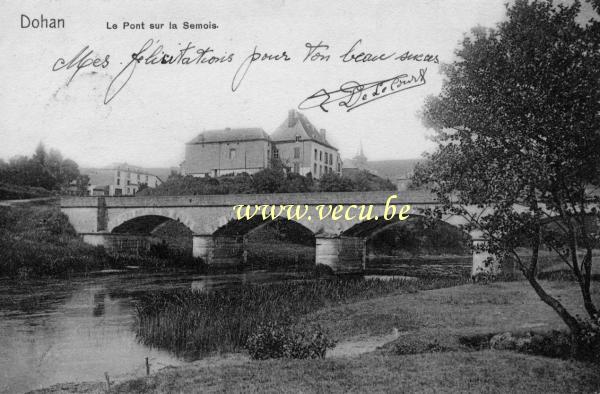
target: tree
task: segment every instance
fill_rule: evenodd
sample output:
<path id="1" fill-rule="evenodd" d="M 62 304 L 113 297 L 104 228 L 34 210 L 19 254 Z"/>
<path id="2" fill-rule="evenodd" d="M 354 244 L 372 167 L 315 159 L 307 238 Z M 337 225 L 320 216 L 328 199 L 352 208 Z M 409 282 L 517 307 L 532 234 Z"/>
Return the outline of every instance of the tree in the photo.
<path id="1" fill-rule="evenodd" d="M 600 184 L 600 45 L 597 22 L 581 25 L 576 22 L 581 4 L 553 6 L 550 1 L 518 1 L 507 9 L 508 20 L 491 29 L 476 28 L 465 38 L 456 53 L 458 59 L 442 69 L 445 79 L 440 95 L 427 99 L 422 113 L 424 124 L 434 129 L 437 148 L 427 163 L 417 168 L 414 181 L 420 184 L 428 184 L 443 204 L 443 208 L 427 214 L 439 217 L 444 211 L 463 215 L 468 221 L 467 230 L 480 230 L 486 242 L 481 248 L 500 258 L 512 258 L 541 299 L 555 310 L 569 328 L 577 346 L 584 325 L 542 287 L 536 277 L 540 250 L 544 245 L 555 251 L 573 274 L 580 288 L 584 306 L 590 318 L 598 320 L 598 310 L 590 296 L 592 249 L 598 245 L 598 230 L 589 227 L 590 218 L 598 215 L 595 205 L 600 202 L 592 190 Z M 525 259 L 516 251 L 525 239 L 532 255 Z M 487 207 L 486 213 L 477 217 L 466 206 Z"/>
<path id="2" fill-rule="evenodd" d="M 40 142 L 36 148 L 35 152 L 32 158 L 35 161 L 42 167 L 46 165 L 47 153 L 44 146 L 42 142 Z"/>
<path id="3" fill-rule="evenodd" d="M 319 180 L 319 190 L 326 192 L 344 192 L 356 190 L 356 186 L 352 180 L 334 173 L 325 173 Z"/>
<path id="4" fill-rule="evenodd" d="M 282 169 L 277 167 L 275 168 L 267 168 L 260 171 L 252 175 L 252 180 L 254 188 L 254 193 L 274 193 L 280 191 L 285 181 L 285 175 Z"/>
<path id="5" fill-rule="evenodd" d="M 74 161 L 70 159 L 64 159 L 60 164 L 60 170 L 58 179 L 61 184 L 66 185 L 70 184 L 73 181 L 77 179 L 80 174 L 79 168 L 78 164 Z"/>

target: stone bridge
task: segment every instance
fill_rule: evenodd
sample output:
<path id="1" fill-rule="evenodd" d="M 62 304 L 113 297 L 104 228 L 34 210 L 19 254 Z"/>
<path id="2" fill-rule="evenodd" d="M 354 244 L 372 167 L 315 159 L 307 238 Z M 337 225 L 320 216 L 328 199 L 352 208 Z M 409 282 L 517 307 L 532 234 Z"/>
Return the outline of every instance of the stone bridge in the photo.
<path id="1" fill-rule="evenodd" d="M 267 223 L 261 219 L 237 220 L 233 207 L 237 205 L 299 205 L 307 210 L 307 215 L 295 221 L 312 232 L 316 240 L 315 263 L 329 265 L 335 272 L 354 272 L 364 269 L 366 258 L 366 243 L 371 237 L 398 222 L 400 209 L 406 205 L 410 205 L 409 215 L 419 215 L 421 209 L 434 207 L 438 204 L 432 194 L 420 191 L 397 192 L 393 191 L 372 192 L 335 192 L 222 195 L 118 197 L 66 197 L 61 199 L 61 209 L 67 216 L 77 232 L 82 235 L 84 241 L 94 245 L 107 245 L 111 240 L 137 236 L 126 231 L 128 227 L 143 222 L 148 228 L 148 233 L 170 219 L 180 222 L 191 230 L 193 241 L 192 251 L 194 256 L 200 257 L 210 264 L 239 263 L 243 261 L 243 240 L 245 235 Z M 343 205 L 345 210 L 350 208 L 348 219 L 333 220 L 330 216 L 320 220 L 317 210 L 320 205 Z M 372 205 L 373 213 L 378 219 L 365 220 L 357 214 L 360 205 Z M 473 255 L 473 274 L 483 269 L 487 254 L 479 253 Z M 464 217 L 449 216 L 441 219 L 455 227 L 465 223 Z M 386 202 L 390 207 L 395 206 L 397 214 L 390 220 L 383 219 Z M 482 242 L 481 236 L 474 233 L 470 236 L 474 242 Z M 230 253 L 218 253 L 223 244 L 228 246 Z"/>

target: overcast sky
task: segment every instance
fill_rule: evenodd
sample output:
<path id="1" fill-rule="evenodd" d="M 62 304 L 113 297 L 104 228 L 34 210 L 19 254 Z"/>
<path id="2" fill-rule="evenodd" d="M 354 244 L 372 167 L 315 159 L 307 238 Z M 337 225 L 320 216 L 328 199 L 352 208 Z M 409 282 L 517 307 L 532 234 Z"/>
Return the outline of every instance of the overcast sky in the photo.
<path id="1" fill-rule="evenodd" d="M 439 92 L 441 81 L 438 64 L 418 62 L 343 63 L 339 57 L 361 38 L 360 50 L 375 53 L 406 52 L 436 54 L 441 62 L 449 62 L 463 34 L 476 25 L 492 27 L 504 18 L 506 0 L 342 1 L 210 1 L 169 2 L 165 1 L 129 1 L 126 8 L 121 1 L 82 2 L 73 0 L 41 3 L 26 1 L 2 2 L 0 17 L 0 70 L 2 74 L 2 90 L 0 94 L 0 157 L 6 159 L 18 154 L 30 155 L 40 141 L 85 166 L 100 166 L 123 161 L 149 167 L 178 165 L 183 159 L 184 144 L 204 129 L 232 127 L 261 127 L 270 134 L 285 118 L 289 110 L 320 89 L 335 90 L 346 81 L 371 82 L 427 68 L 425 85 L 378 100 L 347 113 L 334 104 L 326 114 L 318 108 L 302 111 L 317 127 L 327 129 L 328 137 L 346 159 L 355 154 L 361 140 L 369 159 L 398 159 L 418 157 L 432 146 L 427 137 L 430 132 L 423 127 L 417 115 L 425 97 Z M 211 47 L 217 56 L 234 53 L 233 62 L 217 65 L 139 65 L 123 90 L 107 106 L 102 102 L 109 83 L 148 39 L 160 40 L 168 54 L 175 54 L 189 42 L 198 47 Z M 66 85 L 74 70 L 50 71 L 58 58 L 71 59 L 87 44 L 101 59 L 110 54 L 110 64 L 105 68 L 84 68 Z M 256 45 L 259 52 L 277 54 L 285 50 L 292 61 L 253 63 L 237 91 L 231 92 L 231 82 L 236 70 Z M 66 27 L 60 30 L 20 29 L 21 15 L 64 18 Z M 320 40 L 329 45 L 330 62 L 303 63 L 307 41 L 316 45 Z M 123 21 L 146 22 L 146 30 L 106 30 L 107 22 L 122 25 Z M 182 30 L 183 21 L 194 23 L 216 22 L 218 30 Z M 170 21 L 179 24 L 179 30 L 148 30 L 148 23 L 166 23 Z"/>

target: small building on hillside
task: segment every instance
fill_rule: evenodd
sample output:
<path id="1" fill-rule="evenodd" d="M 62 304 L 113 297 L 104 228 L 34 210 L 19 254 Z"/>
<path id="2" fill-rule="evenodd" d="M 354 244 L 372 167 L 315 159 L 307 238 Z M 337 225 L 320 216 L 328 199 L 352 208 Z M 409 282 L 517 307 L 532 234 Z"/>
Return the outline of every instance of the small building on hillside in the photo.
<path id="1" fill-rule="evenodd" d="M 88 189 L 89 196 L 134 196 L 140 188 L 149 187 L 153 188 L 162 183 L 161 178 L 140 167 L 124 163 L 116 164 L 107 168 L 94 168 L 82 169 L 82 174 L 88 175 L 90 179 Z"/>
<path id="2" fill-rule="evenodd" d="M 183 175 L 202 176 L 217 176 L 244 173 L 252 174 L 270 166 L 273 159 L 278 159 L 289 171 L 303 175 L 311 174 L 315 179 L 327 173 L 341 174 L 342 162 L 337 149 L 327 140 L 325 129 L 318 130 L 303 114 L 291 109 L 285 121 L 270 135 L 260 128 L 249 128 L 213 130 L 203 132 L 186 144 L 184 161 L 181 166 Z"/>

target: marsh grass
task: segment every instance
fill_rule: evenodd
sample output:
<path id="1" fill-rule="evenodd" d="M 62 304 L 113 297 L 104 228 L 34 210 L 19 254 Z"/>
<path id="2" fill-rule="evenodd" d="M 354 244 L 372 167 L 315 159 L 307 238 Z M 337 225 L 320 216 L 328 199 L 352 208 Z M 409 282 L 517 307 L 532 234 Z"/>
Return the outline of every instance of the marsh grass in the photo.
<path id="1" fill-rule="evenodd" d="M 352 278 L 344 279 L 291 281 L 267 285 L 254 285 L 248 284 L 233 288 L 220 289 L 210 292 L 198 292 L 187 289 L 163 291 L 142 297 L 137 304 L 137 334 L 140 341 L 146 345 L 168 350 L 188 359 L 196 359 L 212 353 L 234 352 L 243 349 L 249 335 L 255 331 L 259 325 L 269 322 L 277 322 L 291 325 L 297 322 L 300 317 L 329 306 L 401 292 L 414 292 L 418 290 L 452 286 L 465 282 L 457 279 L 426 278 L 414 280 L 396 279 L 388 280 Z"/>

